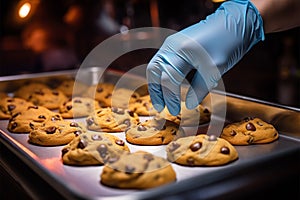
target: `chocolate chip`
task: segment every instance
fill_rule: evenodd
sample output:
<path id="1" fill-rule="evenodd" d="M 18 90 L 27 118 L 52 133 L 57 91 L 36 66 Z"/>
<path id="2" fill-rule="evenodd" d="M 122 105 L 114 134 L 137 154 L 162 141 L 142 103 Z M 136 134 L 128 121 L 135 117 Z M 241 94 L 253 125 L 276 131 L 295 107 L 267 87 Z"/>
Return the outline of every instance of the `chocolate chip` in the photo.
<path id="1" fill-rule="evenodd" d="M 216 141 L 217 139 L 218 138 L 214 135 L 209 135 L 208 140 L 209 141 Z"/>
<path id="2" fill-rule="evenodd" d="M 193 159 L 195 158 L 189 157 L 187 160 L 188 165 L 194 165 L 195 160 Z"/>
<path id="3" fill-rule="evenodd" d="M 79 130 L 78 130 L 74 132 L 75 136 L 78 136 L 83 133 Z"/>
<path id="4" fill-rule="evenodd" d="M 176 149 L 180 147 L 180 144 L 176 143 L 177 142 L 173 142 L 168 146 L 168 150 L 171 152 L 175 151 Z"/>
<path id="5" fill-rule="evenodd" d="M 146 131 L 147 129 L 145 126 L 141 125 L 139 125 L 137 129 L 139 131 Z"/>
<path id="6" fill-rule="evenodd" d="M 120 109 L 118 108 L 113 107 L 111 108 L 112 112 L 123 115 L 124 113 L 125 115 L 125 113 L 123 109 Z"/>
<path id="7" fill-rule="evenodd" d="M 203 111 L 205 113 L 209 113 L 209 111 L 206 107 Z"/>
<path id="8" fill-rule="evenodd" d="M 95 134 L 91 136 L 92 140 L 102 140 L 102 137 L 100 135 L 96 134 Z"/>
<path id="9" fill-rule="evenodd" d="M 127 125 L 128 128 L 131 124 L 131 123 L 129 119 L 125 119 L 123 123 L 123 124 Z"/>
<path id="10" fill-rule="evenodd" d="M 230 152 L 229 148 L 224 146 L 224 147 L 221 148 L 220 151 L 222 154 L 229 154 Z"/>
<path id="11" fill-rule="evenodd" d="M 135 167 L 128 165 L 126 165 L 125 168 L 125 172 L 128 173 L 133 173 L 135 169 Z"/>
<path id="12" fill-rule="evenodd" d="M 136 98 L 139 97 L 135 94 L 132 94 L 131 96 L 132 98 Z"/>
<path id="13" fill-rule="evenodd" d="M 130 116 L 133 117 L 134 117 L 134 112 L 129 110 L 127 111 Z"/>
<path id="14" fill-rule="evenodd" d="M 41 119 L 45 119 L 47 118 L 43 115 L 39 115 L 38 118 Z"/>
<path id="15" fill-rule="evenodd" d="M 68 105 L 67 107 L 66 105 L 67 110 L 71 110 L 72 109 L 72 105 Z"/>
<path id="16" fill-rule="evenodd" d="M 246 129 L 252 131 L 256 131 L 256 128 L 251 122 L 246 125 Z"/>
<path id="17" fill-rule="evenodd" d="M 29 105 L 28 110 L 31 109 L 38 109 L 38 106 L 30 106 Z"/>
<path id="18" fill-rule="evenodd" d="M 113 95 L 111 94 L 107 94 L 105 97 L 105 99 L 107 99 L 111 97 Z"/>
<path id="19" fill-rule="evenodd" d="M 38 90 L 38 91 L 33 92 L 38 95 L 44 95 L 44 92 L 42 90 Z"/>
<path id="20" fill-rule="evenodd" d="M 96 91 L 99 93 L 103 92 L 103 88 L 99 87 L 98 87 Z"/>
<path id="21" fill-rule="evenodd" d="M 11 127 L 12 131 L 14 129 L 18 126 L 17 122 L 13 122 L 13 123 Z"/>
<path id="22" fill-rule="evenodd" d="M 237 135 L 236 131 L 234 130 L 233 129 L 230 133 L 231 136 L 233 136 Z"/>
<path id="23" fill-rule="evenodd" d="M 78 123 L 74 122 L 71 122 L 70 125 L 72 127 L 79 127 Z"/>
<path id="24" fill-rule="evenodd" d="M 18 112 L 13 115 L 12 116 L 10 120 L 14 119 L 15 118 L 22 113 Z"/>
<path id="25" fill-rule="evenodd" d="M 69 153 L 69 148 L 63 148 L 62 151 L 62 156 L 64 156 L 68 151 Z"/>
<path id="26" fill-rule="evenodd" d="M 29 125 L 31 129 L 34 129 L 34 123 L 33 125 L 30 121 Z"/>
<path id="27" fill-rule="evenodd" d="M 117 145 L 124 146 L 125 144 L 123 140 L 116 140 L 115 142 Z"/>
<path id="28" fill-rule="evenodd" d="M 92 118 L 87 118 L 86 121 L 88 125 L 92 125 L 94 123 L 94 119 Z"/>
<path id="29" fill-rule="evenodd" d="M 192 144 L 191 143 L 190 148 L 193 152 L 198 150 L 202 147 L 202 143 L 201 142 L 197 142 Z"/>
<path id="30" fill-rule="evenodd" d="M 97 149 L 97 150 L 102 158 L 105 158 L 107 154 L 107 150 L 108 150 L 106 146 L 107 145 L 102 144 L 98 146 Z"/>
<path id="31" fill-rule="evenodd" d="M 119 160 L 119 157 L 111 157 L 106 161 L 109 163 L 113 163 Z"/>
<path id="32" fill-rule="evenodd" d="M 51 121 L 57 121 L 61 119 L 59 115 L 56 115 L 51 117 Z"/>
<path id="33" fill-rule="evenodd" d="M 87 142 L 86 141 L 81 139 L 77 146 L 77 148 L 83 149 L 87 146 Z"/>
<path id="34" fill-rule="evenodd" d="M 49 127 L 45 130 L 47 134 L 51 134 L 55 133 L 56 129 L 56 127 L 52 126 L 50 127 Z"/>
<path id="35" fill-rule="evenodd" d="M 142 157 L 145 159 L 150 162 L 151 160 L 155 160 L 154 159 L 153 155 L 150 154 L 146 154 Z"/>
<path id="36" fill-rule="evenodd" d="M 7 107 L 9 112 L 10 111 L 11 111 L 15 109 L 17 107 L 14 105 L 8 105 Z"/>
<path id="37" fill-rule="evenodd" d="M 81 103 L 83 102 L 79 99 L 76 99 L 75 98 L 74 103 Z"/>
<path id="38" fill-rule="evenodd" d="M 58 96 L 59 94 L 59 92 L 57 91 L 52 91 L 52 94 Z"/>
<path id="39" fill-rule="evenodd" d="M 250 144 L 252 144 L 254 140 L 254 137 L 250 136 L 247 142 Z"/>

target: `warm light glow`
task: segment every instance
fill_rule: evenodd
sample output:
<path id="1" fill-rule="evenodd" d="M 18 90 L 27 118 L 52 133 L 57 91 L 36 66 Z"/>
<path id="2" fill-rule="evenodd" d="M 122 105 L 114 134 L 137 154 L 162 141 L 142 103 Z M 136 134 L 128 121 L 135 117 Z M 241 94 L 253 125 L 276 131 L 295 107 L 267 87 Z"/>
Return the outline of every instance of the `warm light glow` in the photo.
<path id="1" fill-rule="evenodd" d="M 20 7 L 19 12 L 18 12 L 20 17 L 23 18 L 27 17 L 30 12 L 31 8 L 31 4 L 27 2 L 25 3 Z"/>
<path id="2" fill-rule="evenodd" d="M 225 1 L 227 0 L 212 0 L 212 2 L 216 3 L 220 3 Z"/>

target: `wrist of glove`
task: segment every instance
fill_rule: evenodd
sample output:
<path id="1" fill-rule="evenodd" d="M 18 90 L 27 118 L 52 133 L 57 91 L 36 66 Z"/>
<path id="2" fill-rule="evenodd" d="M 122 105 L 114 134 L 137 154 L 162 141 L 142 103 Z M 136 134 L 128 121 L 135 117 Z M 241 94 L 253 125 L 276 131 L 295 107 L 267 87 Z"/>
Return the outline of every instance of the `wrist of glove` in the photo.
<path id="1" fill-rule="evenodd" d="M 181 98 L 180 89 L 181 85 L 185 78 L 192 70 L 196 71 L 191 81 L 191 85 L 189 89 L 185 100 L 187 108 L 191 109 L 195 107 L 200 103 L 210 90 L 216 87 L 223 74 L 233 67 L 256 43 L 264 39 L 263 23 L 260 15 L 252 3 L 247 0 L 234 0 L 223 3 L 213 14 L 209 15 L 206 19 L 175 34 L 168 37 L 159 50 L 151 60 L 147 68 L 148 87 L 152 102 L 155 108 L 160 112 L 166 105 L 171 114 L 176 115 L 180 112 L 180 104 Z"/>

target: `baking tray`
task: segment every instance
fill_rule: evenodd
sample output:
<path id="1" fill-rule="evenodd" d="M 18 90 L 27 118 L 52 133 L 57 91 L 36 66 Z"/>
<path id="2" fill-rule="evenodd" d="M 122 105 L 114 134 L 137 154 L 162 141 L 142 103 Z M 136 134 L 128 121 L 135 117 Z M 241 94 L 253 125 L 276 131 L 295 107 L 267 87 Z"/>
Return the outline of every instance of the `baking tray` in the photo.
<path id="1" fill-rule="evenodd" d="M 239 120 L 248 116 L 255 116 L 273 124 L 278 131 L 280 136 L 278 140 L 269 144 L 245 146 L 235 146 L 239 154 L 239 159 L 233 162 L 223 166 L 209 167 L 186 167 L 175 164 L 172 164 L 177 176 L 177 182 L 156 188 L 145 190 L 135 190 L 119 189 L 103 186 L 100 182 L 100 176 L 103 166 L 73 166 L 63 165 L 61 161 L 61 150 L 63 146 L 51 147 L 44 147 L 33 145 L 28 143 L 28 134 L 21 134 L 11 133 L 6 130 L 8 120 L 0 120 L 0 138 L 2 143 L 22 160 L 24 164 L 34 171 L 47 183 L 63 196 L 67 199 L 143 199 L 162 198 L 167 199 L 179 193 L 183 193 L 193 188 L 200 188 L 227 178 L 233 177 L 235 173 L 248 168 L 259 163 L 263 163 L 273 159 L 279 159 L 283 156 L 295 153 L 299 156 L 300 146 L 300 113 L 298 108 L 288 107 L 233 94 L 225 93 L 223 91 L 215 90 L 203 101 L 204 106 L 214 107 L 213 117 L 222 125 L 223 121 L 218 119 L 219 110 L 224 110 L 224 105 L 226 108 L 226 122 Z M 91 84 L 97 83 L 99 80 L 116 83 L 129 88 L 136 88 L 146 83 L 143 75 L 131 74 L 126 74 L 126 76 L 121 72 L 110 70 L 104 72 L 99 68 L 87 68 L 83 74 L 81 71 L 81 78 Z M 42 80 L 49 84 L 57 83 L 67 77 L 77 77 L 77 70 L 59 72 L 21 75 L 0 78 L 0 86 L 1 90 L 9 93 L 29 80 Z M 166 157 L 165 152 L 165 145 L 157 146 L 140 146 L 127 143 L 132 152 L 139 150 L 145 150 L 159 156 Z M 188 127 L 184 129 L 188 132 L 206 130 L 209 125 L 205 124 L 199 127 Z M 212 106 L 211 101 L 212 95 L 214 99 L 226 99 L 225 104 L 216 101 Z M 125 133 L 112 133 L 125 141 Z M 207 189 L 204 197 L 216 194 L 209 193 Z M 84 123 L 85 118 L 75 119 Z M 228 184 L 226 189 L 230 191 Z M 100 76 L 103 72 L 104 76 Z"/>

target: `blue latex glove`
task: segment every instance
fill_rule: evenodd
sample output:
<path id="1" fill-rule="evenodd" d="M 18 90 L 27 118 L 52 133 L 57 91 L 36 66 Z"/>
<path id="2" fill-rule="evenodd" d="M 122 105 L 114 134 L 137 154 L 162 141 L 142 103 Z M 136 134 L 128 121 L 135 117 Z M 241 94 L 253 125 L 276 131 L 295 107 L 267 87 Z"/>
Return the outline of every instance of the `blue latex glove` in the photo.
<path id="1" fill-rule="evenodd" d="M 149 93 L 153 104 L 156 110 L 161 111 L 166 106 L 171 114 L 176 115 L 180 112 L 180 106 L 181 96 L 180 91 L 181 85 L 187 75 L 193 70 L 197 70 L 191 81 L 191 86 L 189 89 L 185 100 L 187 108 L 191 109 L 195 107 L 200 103 L 210 90 L 217 86 L 222 75 L 230 69 L 258 42 L 264 39 L 263 22 L 259 13 L 252 3 L 247 0 L 232 0 L 224 3 L 212 14 L 205 19 L 194 25 L 189 27 L 166 38 L 162 46 L 151 60 L 147 67 L 147 77 Z"/>

